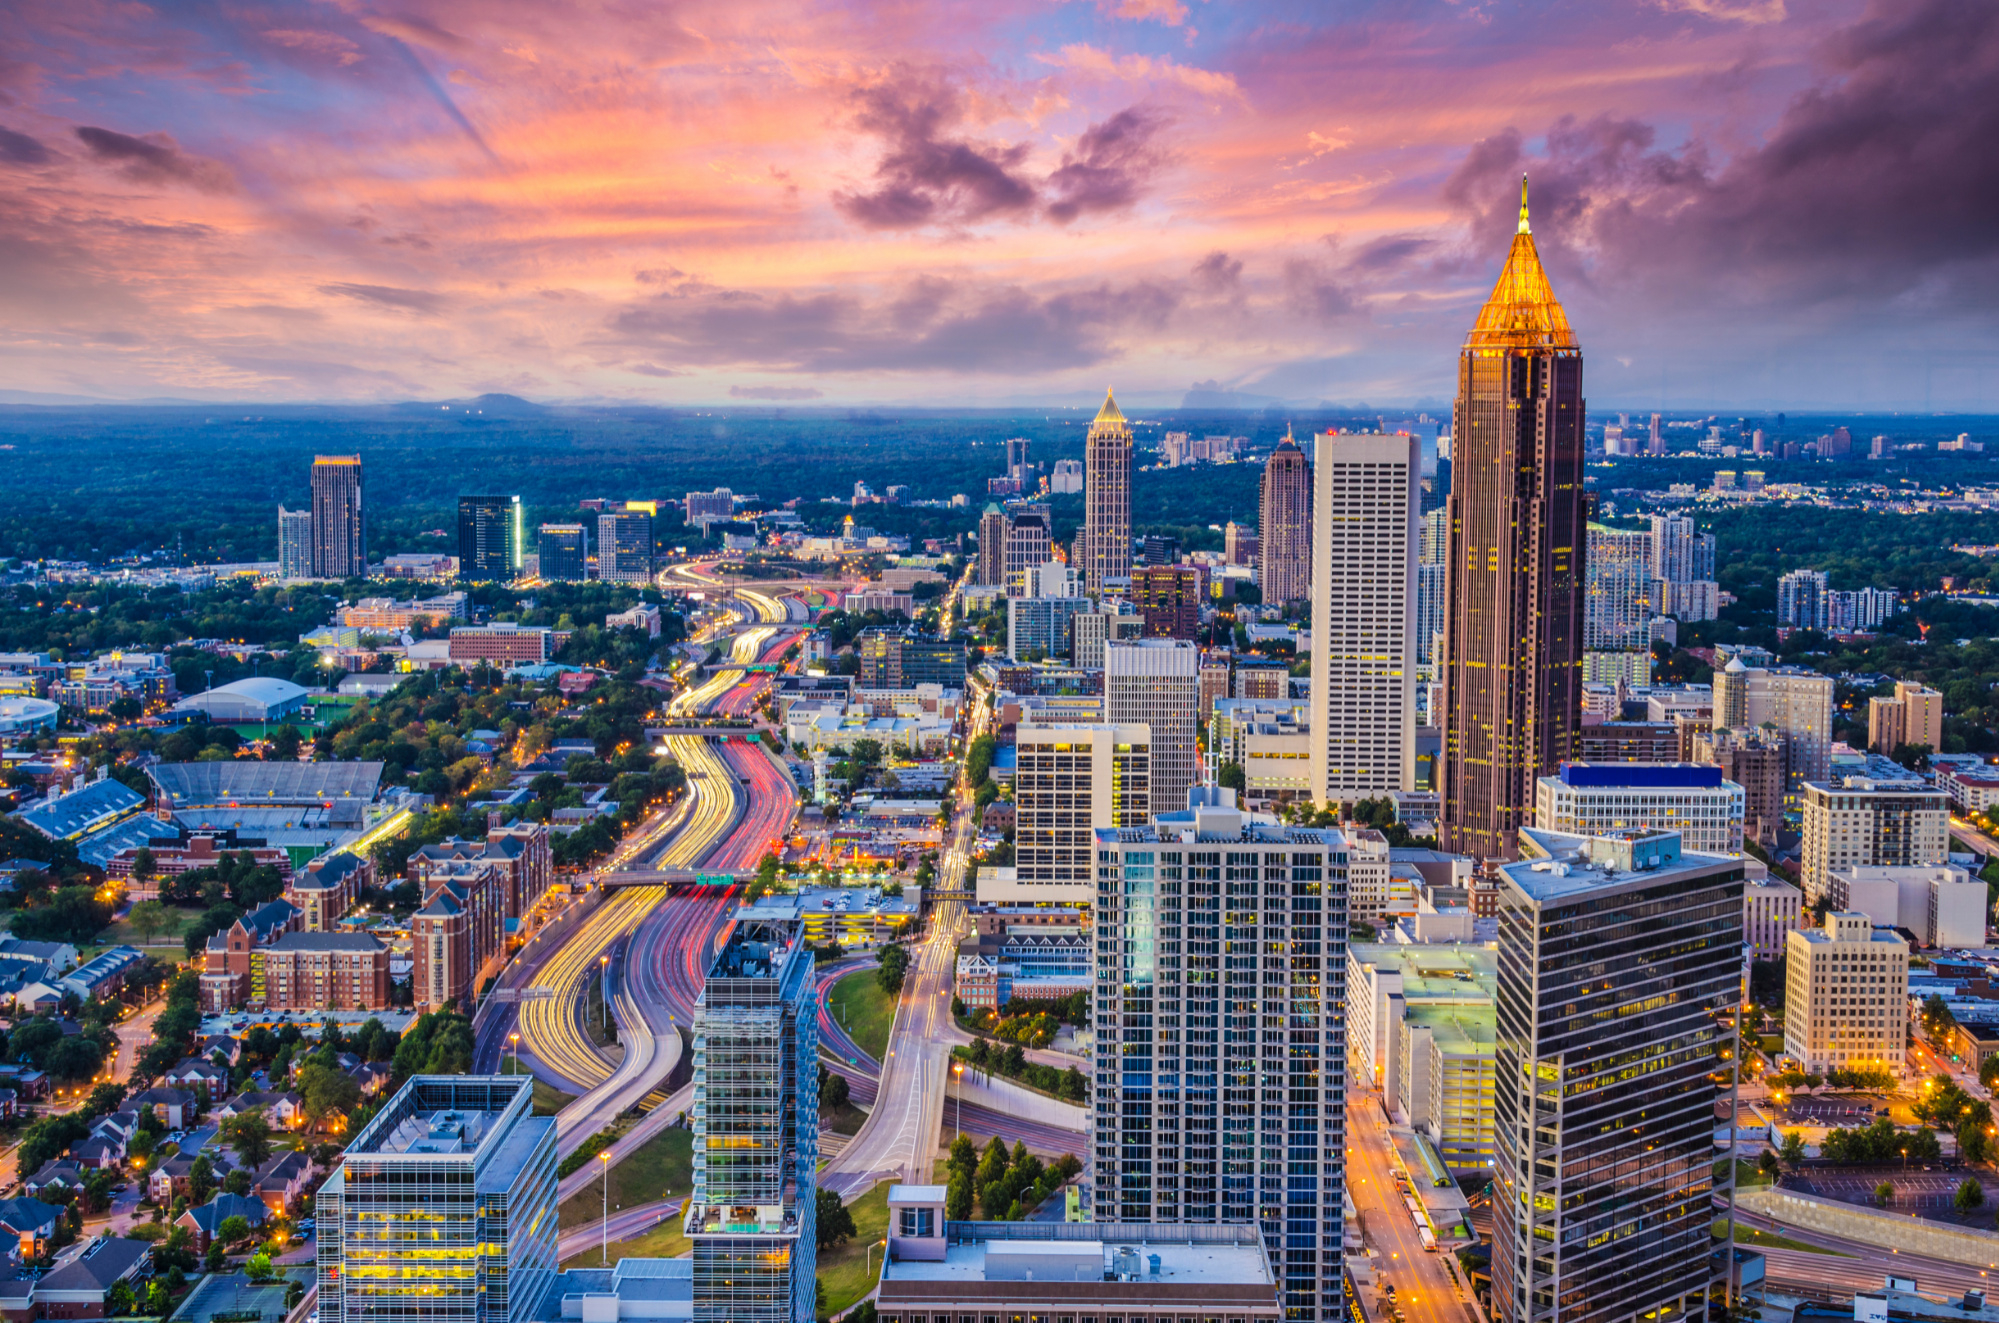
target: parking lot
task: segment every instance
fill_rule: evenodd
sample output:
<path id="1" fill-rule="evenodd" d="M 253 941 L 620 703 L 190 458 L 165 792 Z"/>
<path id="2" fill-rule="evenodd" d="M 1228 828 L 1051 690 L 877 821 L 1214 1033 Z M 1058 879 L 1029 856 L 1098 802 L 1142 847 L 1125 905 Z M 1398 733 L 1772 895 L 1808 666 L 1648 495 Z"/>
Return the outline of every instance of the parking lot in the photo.
<path id="1" fill-rule="evenodd" d="M 1865 1126 L 1871 1124 L 1877 1116 L 1876 1106 L 1866 1102 L 1819 1098 L 1804 1098 L 1791 1101 L 1778 1109 L 1783 1123 L 1845 1127 Z"/>
<path id="2" fill-rule="evenodd" d="M 1786 1188 L 1854 1204 L 1872 1205 L 1875 1188 L 1885 1180 L 1894 1187 L 1895 1195 L 1888 1208 L 1902 1212 L 1919 1212 L 1932 1219 L 1959 1221 L 1952 1205 L 1958 1187 L 1967 1176 L 1978 1175 L 1986 1192 L 1986 1202 L 1965 1221 L 1989 1229 L 1999 1202 L 1999 1183 L 1988 1177 L 1962 1169 L 1946 1169 L 1933 1163 L 1927 1171 L 1921 1164 L 1912 1164 L 1905 1170 L 1899 1165 L 1860 1167 L 1811 1167 L 1784 1179 Z"/>

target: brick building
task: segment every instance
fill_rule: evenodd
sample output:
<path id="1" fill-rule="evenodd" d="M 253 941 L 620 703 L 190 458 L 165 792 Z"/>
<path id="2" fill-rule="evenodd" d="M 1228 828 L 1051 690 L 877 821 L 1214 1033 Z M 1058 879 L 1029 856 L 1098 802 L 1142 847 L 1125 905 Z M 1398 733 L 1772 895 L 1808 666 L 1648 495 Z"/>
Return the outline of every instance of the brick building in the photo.
<path id="1" fill-rule="evenodd" d="M 289 855 L 282 849 L 267 846 L 262 838 L 240 837 L 234 829 L 191 829 L 163 824 L 147 846 L 123 849 L 104 865 L 109 876 L 126 881 L 128 898 L 134 902 L 160 898 L 160 881 L 195 869 L 216 867 L 224 855 L 247 853 L 257 865 L 277 868 L 281 877 L 289 883 L 293 872 Z M 153 863 L 150 877 L 142 879 L 134 876 L 134 865 L 140 848 L 150 849 Z"/>
<path id="2" fill-rule="evenodd" d="M 1194 639 L 1200 624 L 1200 573 L 1194 566 L 1163 565 L 1138 568 L 1132 572 L 1131 602 L 1144 619 L 1146 637 Z"/>
<path id="3" fill-rule="evenodd" d="M 558 652 L 568 636 L 545 628 L 529 627 L 508 623 L 496 623 L 488 625 L 455 627 L 451 630 L 448 648 L 451 661 L 462 664 L 484 662 L 512 664 L 542 664 Z"/>
<path id="4" fill-rule="evenodd" d="M 471 840 L 453 837 L 421 848 L 409 858 L 409 875 L 429 895 L 428 877 L 433 869 L 450 862 L 476 861 L 494 864 L 505 873 L 504 918 L 521 918 L 541 900 L 554 880 L 549 828 L 544 824 L 525 822 L 503 825 L 492 814 L 484 840 Z"/>
<path id="5" fill-rule="evenodd" d="M 228 929 L 212 935 L 205 949 L 200 985 L 202 1009 L 211 1013 L 237 1009 L 252 1004 L 262 1005 L 265 993 L 263 953 L 284 934 L 300 931 L 305 917 L 297 907 L 282 899 L 272 901 L 239 919 Z"/>
<path id="6" fill-rule="evenodd" d="M 322 856 L 308 863 L 304 872 L 293 877 L 284 898 L 303 912 L 303 930 L 315 933 L 331 932 L 334 924 L 354 906 L 362 892 L 375 886 L 376 869 L 372 860 L 342 851 Z"/>
<path id="7" fill-rule="evenodd" d="M 266 1010 L 375 1011 L 390 1008 L 389 948 L 372 934 L 293 931 L 286 933 L 261 953 Z"/>

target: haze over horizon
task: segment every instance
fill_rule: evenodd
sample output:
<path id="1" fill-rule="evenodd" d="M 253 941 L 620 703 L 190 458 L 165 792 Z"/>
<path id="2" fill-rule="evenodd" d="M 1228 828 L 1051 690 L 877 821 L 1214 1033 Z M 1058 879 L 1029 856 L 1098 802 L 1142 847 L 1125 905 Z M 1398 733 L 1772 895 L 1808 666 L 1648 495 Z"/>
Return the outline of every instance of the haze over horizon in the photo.
<path id="1" fill-rule="evenodd" d="M 22 0 L 0 54 L 0 401 L 36 395 L 227 402 L 451 400 L 492 392 L 608 403 L 1068 407 L 1115 386 L 1135 407 L 1173 407 L 1194 391 L 1306 408 L 1320 401 L 1439 407 L 1453 394 L 1456 351 L 1506 252 L 1522 172 L 1532 177 L 1535 235 L 1587 355 L 1592 408 L 1999 411 L 1992 301 L 1998 269 L 1999 10 L 1947 0 L 1695 0 L 1325 5 L 1204 0 L 1008 0 L 980 7 L 688 3 L 664 7 L 447 0 L 154 10 L 99 1 Z"/>

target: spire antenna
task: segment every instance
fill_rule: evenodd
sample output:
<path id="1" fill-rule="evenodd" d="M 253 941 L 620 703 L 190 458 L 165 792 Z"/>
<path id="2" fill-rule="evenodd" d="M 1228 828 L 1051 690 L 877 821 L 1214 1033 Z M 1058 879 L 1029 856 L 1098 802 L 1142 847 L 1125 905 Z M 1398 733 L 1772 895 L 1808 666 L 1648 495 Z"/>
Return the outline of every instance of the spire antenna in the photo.
<path id="1" fill-rule="evenodd" d="M 1523 172 L 1521 187 L 1521 198 L 1517 234 L 1530 234 L 1528 198 L 1528 176 Z"/>

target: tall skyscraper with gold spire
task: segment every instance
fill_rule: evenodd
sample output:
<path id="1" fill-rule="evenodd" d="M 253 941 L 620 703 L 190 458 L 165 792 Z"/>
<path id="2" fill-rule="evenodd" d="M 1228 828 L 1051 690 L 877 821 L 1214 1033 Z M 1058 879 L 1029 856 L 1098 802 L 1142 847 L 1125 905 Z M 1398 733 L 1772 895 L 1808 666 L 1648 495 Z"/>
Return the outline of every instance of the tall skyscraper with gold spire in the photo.
<path id="1" fill-rule="evenodd" d="M 1516 857 L 1518 827 L 1532 819 L 1536 780 L 1573 755 L 1580 716 L 1585 572 L 1582 359 L 1576 337 L 1550 287 L 1531 234 L 1524 176 L 1518 227 L 1503 272 L 1462 348 L 1453 425 L 1454 469 L 1448 508 L 1448 600 L 1445 623 L 1441 845 L 1445 850 L 1492 858 Z"/>
<path id="2" fill-rule="evenodd" d="M 1131 485 L 1133 433 L 1108 388 L 1105 401 L 1087 433 L 1085 468 L 1085 523 L 1079 537 L 1082 569 L 1090 592 L 1101 592 L 1105 577 L 1128 577 L 1131 573 Z"/>

